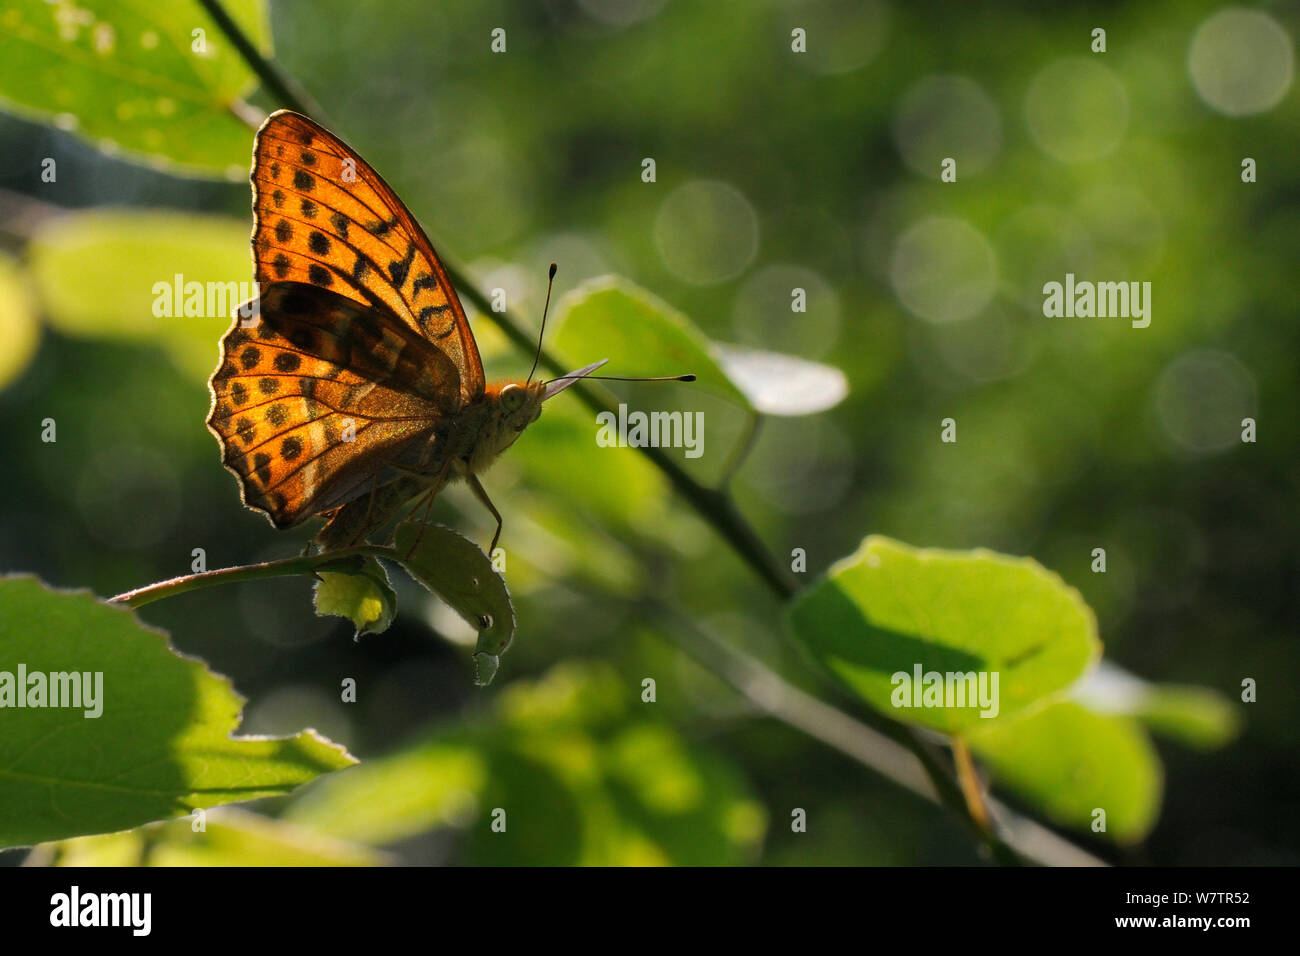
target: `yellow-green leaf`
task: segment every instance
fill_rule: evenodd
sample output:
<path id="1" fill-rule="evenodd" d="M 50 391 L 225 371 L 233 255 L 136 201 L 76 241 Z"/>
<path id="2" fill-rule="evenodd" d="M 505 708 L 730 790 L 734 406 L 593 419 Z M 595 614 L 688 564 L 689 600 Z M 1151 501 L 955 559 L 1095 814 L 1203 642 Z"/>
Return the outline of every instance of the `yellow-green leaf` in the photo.
<path id="1" fill-rule="evenodd" d="M 127 3 L 110 0 L 9 0 L 0 16 L 0 31 L 5 37 L 4 56 L 0 57 L 0 104 L 11 111 L 69 129 L 108 152 L 122 152 L 162 168 L 193 175 L 239 179 L 247 175 L 252 135 L 244 116 L 252 113 L 239 99 L 257 82 L 254 74 L 200 4 L 191 0 L 172 0 L 166 3 Z M 224 8 L 256 46 L 269 53 L 269 18 L 264 0 L 224 0 Z"/>
<path id="2" fill-rule="evenodd" d="M 234 737 L 243 703 L 227 679 L 211 673 L 202 662 L 175 653 L 163 634 L 143 626 L 131 611 L 108 605 L 86 592 L 56 592 L 29 576 L 0 578 L 0 756 L 0 848 L 123 829 L 228 803 L 285 794 L 310 779 L 356 762 L 345 750 L 308 729 L 288 738 Z"/>

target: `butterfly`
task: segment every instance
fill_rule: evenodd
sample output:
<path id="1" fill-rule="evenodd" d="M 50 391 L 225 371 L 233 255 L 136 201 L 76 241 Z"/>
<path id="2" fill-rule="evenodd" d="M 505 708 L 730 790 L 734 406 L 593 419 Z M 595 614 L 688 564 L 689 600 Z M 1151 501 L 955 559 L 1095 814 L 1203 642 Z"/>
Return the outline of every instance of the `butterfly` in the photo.
<path id="1" fill-rule="evenodd" d="M 548 382 L 528 380 L 486 384 L 477 346 L 461 303 L 427 236 L 394 191 L 353 149 L 307 116 L 283 109 L 270 115 L 256 135 L 251 176 L 254 220 L 252 248 L 259 298 L 241 308 L 221 342 L 219 363 L 210 380 L 211 405 L 206 424 L 219 441 L 223 463 L 239 480 L 244 505 L 264 513 L 275 527 L 286 530 L 316 516 L 327 520 L 315 539 L 322 551 L 350 545 L 387 522 L 417 495 L 429 503 L 448 482 L 462 478 L 497 520 L 489 555 L 500 538 L 502 520 L 477 477 L 540 415 L 542 403 L 603 365 L 604 360 Z"/>

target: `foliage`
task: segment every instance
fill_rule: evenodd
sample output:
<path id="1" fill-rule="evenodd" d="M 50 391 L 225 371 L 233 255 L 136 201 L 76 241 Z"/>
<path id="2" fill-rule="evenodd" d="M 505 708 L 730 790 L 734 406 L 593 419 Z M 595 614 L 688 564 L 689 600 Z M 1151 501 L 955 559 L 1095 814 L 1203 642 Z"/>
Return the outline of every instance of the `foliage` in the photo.
<path id="1" fill-rule="evenodd" d="M 25 708 L 9 699 L 0 762 L 0 845 L 12 846 L 115 830 L 236 801 L 283 794 L 315 776 L 356 762 L 346 751 L 309 730 L 288 738 L 233 738 L 243 702 L 227 681 L 170 649 L 162 635 L 142 626 L 129 611 L 105 605 L 87 593 L 53 593 L 31 577 L 0 578 L 0 643 L 6 662 L 14 662 L 9 692 L 25 696 Z M 75 706 L 54 709 L 56 694 Z M 20 666 L 29 679 L 16 688 Z"/>
<path id="2" fill-rule="evenodd" d="M 1300 836 L 1236 780 L 1287 765 L 1297 725 L 1293 703 L 1238 704 L 1243 678 L 1294 678 L 1289 600 L 1297 528 L 1292 486 L 1295 326 L 1290 273 L 1297 241 L 1283 202 L 1297 174 L 1277 160 L 1294 139 L 1295 97 L 1248 121 L 1209 114 L 1187 89 L 1186 44 L 1210 8 L 1169 3 L 1111 10 L 1108 29 L 1132 39 L 1090 63 L 1127 92 L 1121 149 L 1081 162 L 1050 155 L 1025 94 L 1040 71 L 1082 51 L 1091 23 L 996 5 L 961 12 L 961 30 L 936 33 L 928 7 L 807 3 L 662 6 L 648 21 L 611 25 L 579 6 L 399 5 L 385 18 L 343 0 L 299 6 L 227 2 L 235 19 L 328 107 L 333 125 L 387 177 L 484 295 L 503 288 L 513 316 L 540 315 L 546 262 L 561 263 L 549 345 L 574 366 L 608 356 L 610 375 L 697 374 L 694 386 L 610 385 L 601 401 L 705 415 L 704 456 L 671 460 L 703 493 L 691 508 L 669 474 L 635 449 L 598 447 L 590 414 L 572 392 L 556 399 L 489 475 L 509 566 L 500 573 L 480 550 L 494 526 L 468 493 L 440 495 L 425 541 L 404 525 L 391 552 L 319 572 L 177 594 L 138 613 L 173 634 L 180 651 L 131 612 L 21 576 L 0 580 L 0 669 L 104 671 L 105 715 L 46 709 L 0 710 L 0 846 L 40 845 L 31 860 L 68 864 L 970 862 L 977 858 L 946 810 L 912 802 L 843 757 L 757 717 L 763 686 L 740 696 L 683 654 L 670 607 L 780 678 L 905 736 L 937 733 L 967 742 L 992 790 L 1110 859 L 1138 840 L 1159 863 L 1290 859 Z M 285 557 L 304 544 L 245 511 L 202 423 L 224 314 L 157 316 L 157 283 L 249 281 L 247 193 L 244 178 L 253 120 L 278 106 L 198 4 L 23 3 L 5 12 L 0 78 L 1 126 L 18 231 L 0 261 L 0 432 L 15 437 L 9 493 L 0 504 L 0 550 L 9 566 L 106 595 L 193 570 L 195 548 L 216 566 Z M 1067 272 L 1154 282 L 1157 312 L 1150 328 L 1042 318 L 1040 285 Z M 893 674 L 998 671 L 1000 712 L 895 707 Z M 781 565 L 801 552 L 792 601 L 767 592 L 723 540 L 705 502 L 733 499 Z M 954 62 L 980 84 L 1001 126 L 906 110 L 921 84 Z M 955 185 L 913 165 L 907 117 L 965 147 Z M 908 272 L 902 254 L 937 238 L 972 243 L 957 277 Z M 472 318 L 489 373 L 524 375 L 531 360 L 482 314 Z M 788 51 L 794 17 L 837 38 L 822 60 Z M 215 812 L 202 832 L 184 819 L 196 808 L 269 796 L 281 802 Z M 1076 117 L 1085 139 L 1108 105 L 1086 97 Z M 483 40 L 503 18 L 512 53 L 494 58 Z M 1238 181 L 1241 155 L 1262 157 L 1259 184 Z M 817 826 L 787 833 L 790 807 L 806 807 Z M 1260 419 L 1258 444 L 1235 439 L 1245 414 Z M 58 159 L 57 183 L 37 182 L 43 156 Z M 1151 731 L 1194 749 L 1158 752 Z M 986 300 L 968 316 L 950 313 L 976 292 Z M 643 157 L 657 158 L 658 182 L 640 180 Z M 808 312 L 791 312 L 792 287 L 808 292 Z M 207 53 L 189 54 L 194 28 L 206 30 Z M 44 420 L 58 422 L 57 442 L 38 440 Z M 960 439 L 938 440 L 950 416 Z"/>

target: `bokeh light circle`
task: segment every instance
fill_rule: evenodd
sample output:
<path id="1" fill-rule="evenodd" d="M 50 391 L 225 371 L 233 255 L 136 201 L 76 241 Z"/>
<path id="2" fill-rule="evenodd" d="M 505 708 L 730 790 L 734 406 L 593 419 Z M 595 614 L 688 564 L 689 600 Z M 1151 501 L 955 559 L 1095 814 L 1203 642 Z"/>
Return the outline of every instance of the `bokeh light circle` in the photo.
<path id="1" fill-rule="evenodd" d="M 957 177 L 980 172 L 991 163 L 1001 146 L 1001 117 L 996 103 L 977 83 L 965 77 L 953 75 L 933 75 L 924 78 L 908 90 L 900 100 L 893 124 L 893 136 L 906 165 L 921 174 L 936 179 L 940 178 L 942 160 L 949 156 L 957 160 Z"/>
<path id="2" fill-rule="evenodd" d="M 1044 68 L 1031 81 L 1025 100 L 1025 114 L 1030 133 L 1039 147 L 1055 158 L 1064 162 L 1080 162 L 1098 159 L 1112 152 L 1123 137 L 1128 121 L 1128 96 L 1122 84 L 1110 69 L 1093 60 L 1076 57 L 1058 59 Z"/>
<path id="3" fill-rule="evenodd" d="M 1291 37 L 1274 18 L 1263 12 L 1234 7 L 1221 10 L 1204 21 L 1196 31 L 1189 48 L 1188 71 L 1199 96 L 1212 109 L 1230 116 L 1248 115 L 1265 111 L 1278 105 L 1294 81 L 1294 61 Z"/>
<path id="4" fill-rule="evenodd" d="M 839 297 L 826 279 L 811 269 L 784 263 L 766 266 L 748 278 L 736 296 L 733 313 L 733 327 L 740 342 L 760 348 L 811 358 L 823 357 L 836 342 L 840 331 L 841 311 Z M 803 289 L 805 312 L 793 312 L 794 289 Z"/>
<path id="5" fill-rule="evenodd" d="M 758 249 L 759 232 L 757 212 L 747 198 L 728 183 L 708 180 L 693 180 L 675 189 L 661 204 L 654 226 L 655 243 L 665 266 L 680 279 L 696 284 L 713 284 L 736 276 L 751 263 Z"/>
<path id="6" fill-rule="evenodd" d="M 910 312 L 930 322 L 945 323 L 968 318 L 983 309 L 993 296 L 997 282 L 997 257 L 991 245 L 981 232 L 964 220 L 950 217 L 931 217 L 915 223 L 895 242 L 891 263 L 891 282 L 896 295 Z"/>
<path id="7" fill-rule="evenodd" d="M 799 28 L 805 30 L 806 52 L 791 54 L 798 65 L 814 73 L 832 75 L 853 72 L 869 64 L 884 47 L 888 34 L 889 8 L 878 0 L 792 0 L 783 9 L 782 20 L 788 22 L 789 29 Z M 787 32 L 785 49 L 790 50 L 791 37 Z"/>
<path id="8" fill-rule="evenodd" d="M 1155 394 L 1156 409 L 1162 426 L 1170 438 L 1183 449 L 1198 453 L 1223 451 L 1241 441 L 1242 420 L 1255 414 L 1257 391 L 1254 377 L 1240 361 L 1230 354 L 1216 350 L 1202 349 L 1183 354 L 1167 366 L 1157 382 Z"/>

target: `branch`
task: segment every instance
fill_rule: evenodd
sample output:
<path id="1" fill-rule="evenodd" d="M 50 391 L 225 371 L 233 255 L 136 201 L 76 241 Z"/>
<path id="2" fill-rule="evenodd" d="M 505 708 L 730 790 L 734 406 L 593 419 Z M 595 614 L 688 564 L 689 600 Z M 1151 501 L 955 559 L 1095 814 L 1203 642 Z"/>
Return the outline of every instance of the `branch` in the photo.
<path id="1" fill-rule="evenodd" d="M 257 76 L 274 99 L 287 105 L 299 112 L 316 117 L 322 124 L 328 119 L 323 111 L 305 90 L 273 62 L 265 58 L 217 0 L 199 0 L 200 5 L 205 9 Z"/>
<path id="2" fill-rule="evenodd" d="M 397 552 L 392 548 L 373 545 L 361 545 L 314 555 L 305 555 L 256 564 L 238 566 L 186 575 L 138 588 L 112 597 L 108 601 L 132 608 L 138 608 L 162 599 L 207 587 L 236 582 L 287 576 L 312 575 L 323 572 L 355 573 L 360 570 L 360 559 L 369 555 L 397 560 Z"/>

